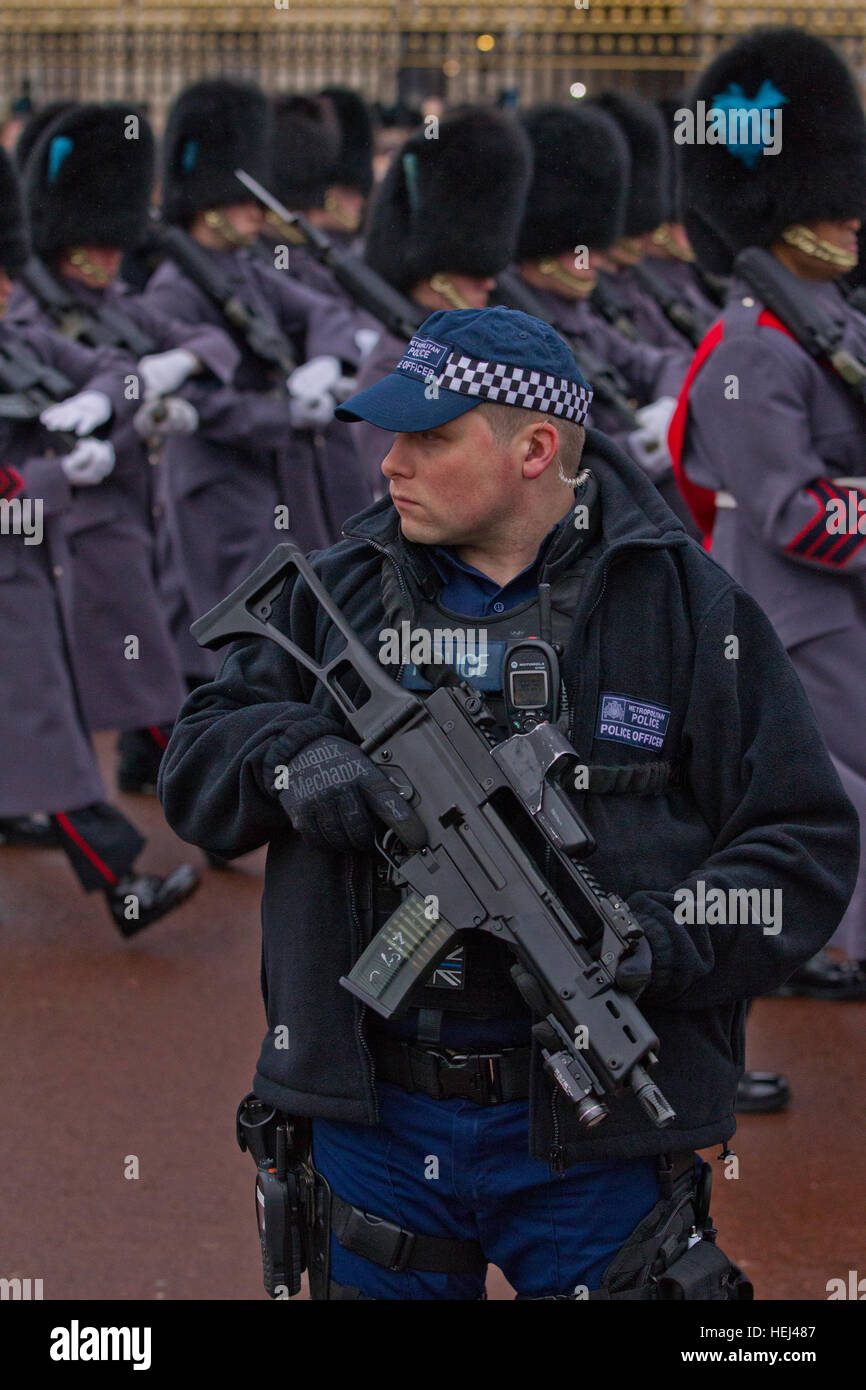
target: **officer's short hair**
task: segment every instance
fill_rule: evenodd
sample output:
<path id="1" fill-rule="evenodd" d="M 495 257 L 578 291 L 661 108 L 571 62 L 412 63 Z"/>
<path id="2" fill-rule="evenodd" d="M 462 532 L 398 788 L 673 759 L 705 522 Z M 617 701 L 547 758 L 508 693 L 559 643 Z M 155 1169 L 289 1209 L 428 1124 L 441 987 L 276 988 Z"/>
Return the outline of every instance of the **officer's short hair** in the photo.
<path id="1" fill-rule="evenodd" d="M 575 486 L 585 443 L 585 426 L 549 413 L 529 411 L 521 407 L 486 401 L 476 408 L 483 412 L 495 440 L 501 446 L 507 445 L 517 432 L 528 423 L 544 420 L 548 420 L 555 425 L 559 436 L 560 445 L 557 457 L 559 477 L 565 483 Z"/>

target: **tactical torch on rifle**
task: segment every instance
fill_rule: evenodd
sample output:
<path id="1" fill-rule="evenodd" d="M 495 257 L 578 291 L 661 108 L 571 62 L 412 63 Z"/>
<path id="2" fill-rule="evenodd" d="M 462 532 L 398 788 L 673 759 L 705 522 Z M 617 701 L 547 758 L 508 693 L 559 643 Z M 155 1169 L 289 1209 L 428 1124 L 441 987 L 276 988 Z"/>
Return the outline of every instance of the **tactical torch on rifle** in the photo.
<path id="1" fill-rule="evenodd" d="M 249 635 L 267 636 L 323 684 L 360 740 L 360 746 L 415 809 L 424 826 L 428 844 L 416 852 L 405 851 L 392 831 L 384 832 L 377 846 L 409 893 L 340 983 L 385 1019 L 409 1005 L 411 991 L 453 947 L 458 931 L 477 928 L 508 944 L 517 959 L 511 975 L 540 1020 L 533 1027 L 547 1069 L 573 1104 L 580 1122 L 589 1127 L 606 1118 L 609 1099 L 632 1092 L 657 1127 L 668 1125 L 676 1116 L 646 1070 L 655 1063 L 658 1041 L 633 1000 L 614 984 L 618 963 L 637 948 L 643 933 L 623 900 L 603 889 L 578 861 L 596 847 L 564 788 L 573 782 L 578 755 L 562 734 L 548 722 L 494 745 L 488 735 L 493 719 L 478 692 L 465 682 L 441 685 L 423 700 L 398 685 L 368 652 L 297 546 L 283 543 L 225 600 L 193 624 L 191 631 L 200 645 L 213 649 Z M 343 639 L 342 650 L 321 664 L 292 641 L 269 619 L 288 581 L 301 578 Z M 569 911 L 537 865 L 554 859 L 567 880 Z"/>
<path id="2" fill-rule="evenodd" d="M 769 252 L 759 247 L 749 247 L 739 253 L 734 262 L 734 275 L 742 278 L 771 313 L 775 315 L 804 349 L 814 358 L 829 365 L 851 390 L 862 405 L 866 403 L 866 364 L 841 345 L 845 327 L 844 317 L 837 318 L 816 301 L 803 282 Z"/>
<path id="3" fill-rule="evenodd" d="M 271 211 L 285 229 L 286 235 L 308 248 L 315 259 L 329 269 L 340 284 L 361 308 L 365 309 L 397 337 L 411 339 L 428 314 L 427 310 L 403 296 L 358 257 L 338 246 L 320 229 L 315 227 L 300 214 L 289 210 L 267 189 L 243 170 L 237 169 L 234 174 L 253 196 Z"/>

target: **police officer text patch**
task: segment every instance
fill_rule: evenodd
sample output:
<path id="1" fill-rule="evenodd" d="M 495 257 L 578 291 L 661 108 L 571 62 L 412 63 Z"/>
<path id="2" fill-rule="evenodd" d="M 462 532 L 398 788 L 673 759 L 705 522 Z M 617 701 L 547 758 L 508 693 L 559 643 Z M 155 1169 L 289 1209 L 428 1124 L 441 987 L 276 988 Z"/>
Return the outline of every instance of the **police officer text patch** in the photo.
<path id="1" fill-rule="evenodd" d="M 662 748 L 671 711 L 657 704 L 607 692 L 601 695 L 598 720 L 595 735 L 598 739 L 621 742 L 634 746 L 657 750 Z"/>
<path id="2" fill-rule="evenodd" d="M 394 370 L 404 375 L 411 375 L 427 381 L 444 362 L 450 351 L 448 347 L 431 339 L 415 336 L 408 345 L 402 358 Z"/>

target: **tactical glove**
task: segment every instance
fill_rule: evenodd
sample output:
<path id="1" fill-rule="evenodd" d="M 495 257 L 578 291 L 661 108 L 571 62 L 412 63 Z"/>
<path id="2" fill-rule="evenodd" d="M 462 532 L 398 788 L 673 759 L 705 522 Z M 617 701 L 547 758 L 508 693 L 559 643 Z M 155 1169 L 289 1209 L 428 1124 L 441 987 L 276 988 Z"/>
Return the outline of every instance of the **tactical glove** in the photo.
<path id="1" fill-rule="evenodd" d="M 382 823 L 393 830 L 409 849 L 420 849 L 426 842 L 426 832 L 418 816 L 374 763 L 355 745 L 340 737 L 328 735 L 313 741 L 284 764 L 278 762 L 279 740 L 271 753 L 265 775 L 296 830 L 308 843 L 341 852 L 368 851 L 375 847 L 375 836 Z"/>
<path id="2" fill-rule="evenodd" d="M 621 959 L 615 973 L 615 982 L 619 989 L 636 1000 L 650 982 L 652 970 L 652 952 L 648 941 L 644 935 L 639 941 L 634 951 Z"/>

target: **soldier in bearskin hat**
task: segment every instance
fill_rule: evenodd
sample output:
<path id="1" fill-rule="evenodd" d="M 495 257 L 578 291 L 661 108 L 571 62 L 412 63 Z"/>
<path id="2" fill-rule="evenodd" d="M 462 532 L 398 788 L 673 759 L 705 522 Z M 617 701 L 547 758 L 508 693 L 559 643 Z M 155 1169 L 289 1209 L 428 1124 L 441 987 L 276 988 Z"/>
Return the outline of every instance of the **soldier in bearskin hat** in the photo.
<path id="1" fill-rule="evenodd" d="M 641 239 L 650 266 L 686 304 L 698 324 L 708 327 L 716 318 L 726 290 L 724 278 L 707 273 L 699 266 L 682 222 L 680 210 L 678 147 L 674 143 L 676 113 L 683 108 L 683 97 L 661 99 L 656 104 L 665 128 L 669 154 L 664 167 L 664 221 Z"/>
<path id="2" fill-rule="evenodd" d="M 368 264 L 399 291 L 429 311 L 485 307 L 497 275 L 511 260 L 531 171 L 531 154 L 525 134 L 513 117 L 493 109 L 477 107 L 454 111 L 438 124 L 411 136 L 397 153 L 372 202 L 367 226 L 364 257 Z M 353 426 L 364 468 L 382 490 L 379 466 L 390 446 L 390 434 L 367 422 Z M 386 375 L 400 356 L 406 344 L 390 333 L 383 333 L 358 376 L 359 390 Z"/>
<path id="3" fill-rule="evenodd" d="M 590 299 L 597 279 L 599 258 L 623 236 L 629 172 L 629 147 L 613 119 L 598 106 L 581 103 L 567 108 L 542 105 L 522 118 L 533 148 L 534 170 L 515 253 L 520 274 L 558 328 L 586 346 L 621 374 L 640 410 L 641 429 L 628 433 L 614 414 L 602 405 L 593 405 L 592 423 L 618 441 L 647 471 L 676 510 L 683 511 L 671 477 L 665 434 L 673 401 L 685 375 L 691 355 L 685 344 L 664 349 L 627 338 L 601 316 Z"/>
<path id="4" fill-rule="evenodd" d="M 666 213 L 665 198 L 669 181 L 670 149 L 663 121 L 656 107 L 632 95 L 609 92 L 601 95 L 596 101 L 616 123 L 625 138 L 629 152 L 629 175 L 622 233 L 605 251 L 600 276 L 609 288 L 623 314 L 635 327 L 641 339 L 655 345 L 683 349 L 690 342 L 669 320 L 657 302 L 638 281 L 632 271 L 647 255 L 647 239 L 664 222 Z"/>
<path id="5" fill-rule="evenodd" d="M 827 42 L 793 27 L 758 28 L 719 55 L 698 79 L 681 132 L 684 221 L 697 254 L 713 273 L 734 272 L 724 317 L 701 344 L 670 431 L 682 487 L 712 546 L 712 555 L 764 606 L 787 650 L 810 699 L 845 790 L 860 812 L 861 838 L 866 832 L 866 686 L 866 547 L 862 524 L 833 524 L 840 514 L 861 516 L 866 508 L 866 420 L 862 406 L 838 375 L 814 359 L 738 273 L 733 259 L 747 247 L 763 247 L 786 272 L 785 282 L 806 313 L 823 311 L 842 328 L 842 346 L 866 363 L 866 317 L 848 304 L 835 283 L 857 260 L 857 233 L 866 209 L 866 121 L 851 73 Z M 866 854 L 853 898 L 831 944 L 841 947 L 851 959 L 839 965 L 821 955 L 794 976 L 785 990 L 828 999 L 860 998 L 866 993 Z M 755 117 L 754 129 L 727 117 L 733 108 Z"/>
<path id="6" fill-rule="evenodd" d="M 198 875 L 183 864 L 165 878 L 135 873 L 134 864 L 145 843 L 135 826 L 108 804 L 87 729 L 70 652 L 79 630 L 74 624 L 73 592 L 78 579 L 69 557 L 70 533 L 66 520 L 88 498 L 112 497 L 105 484 L 112 477 L 125 429 L 136 403 L 125 400 L 125 375 L 134 362 L 113 350 L 93 351 L 65 340 L 39 323 L 9 323 L 0 323 L 0 350 L 25 376 L 46 367 L 65 377 L 77 393 L 43 410 L 40 418 L 6 416 L 2 421 L 0 564 L 0 692 L 4 722 L 0 776 L 0 844 L 35 843 L 38 814 L 49 819 L 41 839 L 62 846 L 85 891 L 103 891 L 113 919 L 123 935 L 128 937 L 178 906 L 198 887 Z M 21 271 L 28 254 L 18 182 L 6 154 L 0 154 L 0 314 L 5 313 L 12 275 Z M 78 443 L 65 447 L 46 426 L 82 436 Z M 111 429 L 111 438 L 97 438 L 90 433 L 101 425 Z M 119 653 L 124 649 L 123 629 L 113 635 Z"/>
<path id="7" fill-rule="evenodd" d="M 147 120 L 124 105 L 67 105 L 39 133 L 27 158 L 23 178 L 34 251 L 62 293 L 92 316 L 108 312 L 117 349 L 131 355 L 130 367 L 141 375 L 141 397 L 162 398 L 179 389 L 192 374 L 209 373 L 214 381 L 229 382 L 240 354 L 220 329 L 177 323 L 144 304 L 119 278 L 122 254 L 136 245 L 145 231 L 154 173 L 154 139 Z M 80 491 L 65 519 L 73 563 L 73 629 L 71 650 L 87 723 L 92 730 L 121 729 L 119 781 L 122 791 L 154 791 L 159 760 L 171 723 L 186 693 L 163 597 L 157 588 L 157 553 L 164 558 L 159 457 L 130 422 L 115 438 L 116 467 L 98 490 Z M 17 322 L 53 326 L 54 320 L 34 277 L 15 287 L 9 314 Z M 138 658 L 126 659 L 125 642 L 130 633 L 138 639 Z"/>
<path id="8" fill-rule="evenodd" d="M 326 231 L 350 244 L 358 237 L 363 226 L 366 205 L 374 184 L 373 158 L 374 150 L 374 130 L 371 112 L 364 98 L 350 89 L 334 86 L 323 90 L 319 95 L 338 131 L 339 143 L 318 223 Z"/>
<path id="9" fill-rule="evenodd" d="M 302 365 L 285 381 L 236 333 L 241 360 L 231 385 L 217 389 L 196 382 L 195 399 L 200 418 L 197 434 L 169 440 L 166 448 L 172 532 L 183 560 L 189 609 L 199 615 L 225 596 L 280 541 L 279 520 L 287 507 L 290 530 L 305 549 L 321 545 L 337 534 L 344 518 L 368 503 L 371 493 L 360 474 L 342 466 L 330 469 L 323 434 L 333 417 L 335 399 L 360 360 L 354 317 L 341 302 L 308 289 L 287 271 L 273 269 L 251 248 L 263 228 L 263 210 L 234 176 L 239 167 L 267 185 L 272 173 L 271 111 L 268 99 L 257 87 L 210 79 L 182 91 L 169 113 L 162 150 L 163 218 L 186 231 L 211 269 L 263 324 L 287 338 Z M 146 302 L 189 323 L 228 324 L 220 304 L 169 256 L 147 285 Z M 192 676 L 209 674 L 214 660 L 200 649 Z"/>

